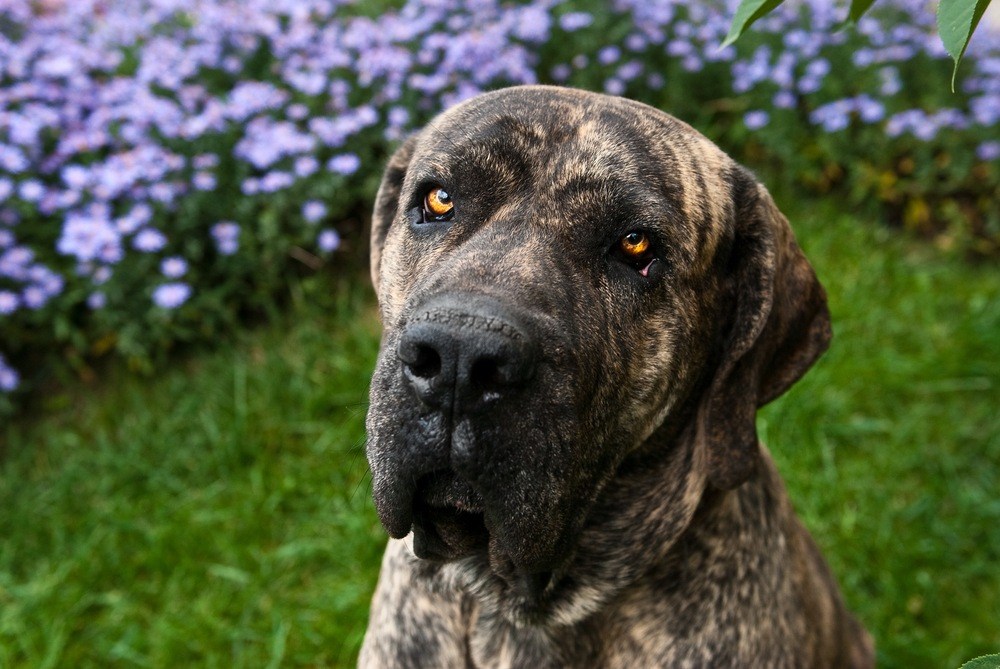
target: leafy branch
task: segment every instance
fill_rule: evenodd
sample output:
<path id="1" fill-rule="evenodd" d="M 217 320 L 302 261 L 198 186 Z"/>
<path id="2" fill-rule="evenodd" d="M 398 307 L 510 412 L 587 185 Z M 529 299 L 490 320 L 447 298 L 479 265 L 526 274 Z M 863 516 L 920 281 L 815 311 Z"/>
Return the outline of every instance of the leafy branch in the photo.
<path id="1" fill-rule="evenodd" d="M 953 92 L 959 64 L 973 34 L 980 22 L 991 0 L 940 0 L 937 12 L 937 22 L 939 34 L 946 49 L 954 61 L 951 86 Z M 784 0 L 742 0 L 737 8 L 729 31 L 722 45 L 724 47 L 733 43 L 755 22 L 781 5 Z M 852 22 L 857 22 L 873 4 L 876 0 L 851 0 L 848 19 Z"/>

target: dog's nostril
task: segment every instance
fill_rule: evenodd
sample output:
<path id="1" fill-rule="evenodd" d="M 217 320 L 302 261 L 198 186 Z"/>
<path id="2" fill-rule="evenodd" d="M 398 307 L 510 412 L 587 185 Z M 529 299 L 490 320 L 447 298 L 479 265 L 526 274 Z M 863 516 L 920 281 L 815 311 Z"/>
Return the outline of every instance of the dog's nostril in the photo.
<path id="1" fill-rule="evenodd" d="M 485 357 L 479 359 L 474 362 L 470 370 L 470 381 L 474 386 L 484 390 L 496 389 L 502 382 L 499 363 L 495 358 L 489 357 Z"/>
<path id="2" fill-rule="evenodd" d="M 412 375 L 418 378 L 425 379 L 430 379 L 435 377 L 440 373 L 441 367 L 441 358 L 439 353 L 432 347 L 425 345 L 416 345 L 411 352 L 413 354 L 404 358 L 404 362 Z"/>

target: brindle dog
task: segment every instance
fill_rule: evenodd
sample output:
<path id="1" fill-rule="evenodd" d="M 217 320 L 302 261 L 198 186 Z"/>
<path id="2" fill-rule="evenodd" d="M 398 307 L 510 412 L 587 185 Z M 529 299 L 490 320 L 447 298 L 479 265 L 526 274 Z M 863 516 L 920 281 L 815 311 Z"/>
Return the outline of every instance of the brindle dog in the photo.
<path id="1" fill-rule="evenodd" d="M 367 421 L 375 507 L 390 537 L 360 661 L 362 667 L 872 667 L 871 638 L 845 608 L 832 574 L 793 511 L 771 457 L 755 435 L 755 411 L 791 386 L 826 348 L 831 337 L 825 294 L 765 187 L 693 128 L 655 109 L 624 99 L 554 87 L 519 87 L 482 95 L 449 110 L 401 146 L 387 167 L 374 210 L 371 265 L 384 328 Z"/>

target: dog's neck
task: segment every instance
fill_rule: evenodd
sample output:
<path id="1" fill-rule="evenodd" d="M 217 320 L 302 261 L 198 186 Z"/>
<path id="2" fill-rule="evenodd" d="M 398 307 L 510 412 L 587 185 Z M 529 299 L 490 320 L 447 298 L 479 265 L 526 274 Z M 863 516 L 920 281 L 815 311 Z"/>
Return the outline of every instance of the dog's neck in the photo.
<path id="1" fill-rule="evenodd" d="M 527 603 L 524 594 L 486 574 L 467 569 L 457 585 L 470 595 L 469 641 L 475 652 L 487 657 L 514 653 L 520 660 L 510 666 L 529 666 L 535 657 L 591 657 L 602 650 L 582 648 L 583 641 L 606 638 L 588 631 L 633 616 L 642 621 L 655 608 L 678 610 L 686 604 L 738 598 L 740 592 L 786 588 L 781 564 L 787 562 L 785 528 L 790 512 L 782 502 L 781 483 L 764 447 L 757 475 L 733 491 L 715 491 L 690 471 L 703 471 L 693 461 L 697 451 L 677 449 L 657 467 L 625 472 L 607 488 L 566 568 L 554 574 L 539 603 Z M 682 622 L 693 628 L 675 631 L 694 640 L 705 631 L 697 628 L 697 614 Z M 714 569 L 741 571 L 721 580 L 711 578 Z M 664 491 L 670 482 L 681 479 L 689 483 Z"/>
<path id="2" fill-rule="evenodd" d="M 757 474 L 734 491 L 713 490 L 705 478 L 705 450 L 682 435 L 653 459 L 641 454 L 625 462 L 600 495 L 580 535 L 576 548 L 562 568 L 546 576 L 546 586 L 539 588 L 538 576 L 504 574 L 501 579 L 483 558 L 472 558 L 441 567 L 444 578 L 470 594 L 482 616 L 524 629 L 572 627 L 621 600 L 644 579 L 669 567 L 675 578 L 684 578 L 684 557 L 696 549 L 719 547 L 737 535 L 751 542 L 765 541 L 761 535 L 774 532 L 774 518 L 786 516 L 779 512 L 781 483 L 765 449 L 761 448 L 761 465 Z"/>

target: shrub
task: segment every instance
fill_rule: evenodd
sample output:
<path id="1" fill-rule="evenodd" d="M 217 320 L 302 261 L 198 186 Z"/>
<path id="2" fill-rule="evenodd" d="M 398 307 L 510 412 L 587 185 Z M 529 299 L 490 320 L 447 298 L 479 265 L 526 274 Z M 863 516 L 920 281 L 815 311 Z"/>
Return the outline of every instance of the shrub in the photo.
<path id="1" fill-rule="evenodd" d="M 922 2 L 888 0 L 851 30 L 833 31 L 844 12 L 821 0 L 778 9 L 733 47 L 718 48 L 728 29 L 732 7 L 644 0 L 603 3 L 412 0 L 398 10 L 369 18 L 351 3 L 321 0 L 139 0 L 110 4 L 99 0 L 8 0 L 0 9 L 0 409 L 11 410 L 13 394 L 35 389 L 56 369 L 84 369 L 91 357 L 112 351 L 145 370 L 175 343 L 213 338 L 282 291 L 291 272 L 321 268 L 341 241 L 334 224 L 367 209 L 390 145 L 449 105 L 490 87 L 549 81 L 625 94 L 665 108 L 693 123 L 739 157 L 822 193 L 836 189 L 857 204 L 879 203 L 893 220 L 959 248 L 994 254 L 1000 244 L 996 125 L 1000 108 L 1000 48 L 984 26 L 971 43 L 956 96 L 948 93 L 949 63 Z"/>

